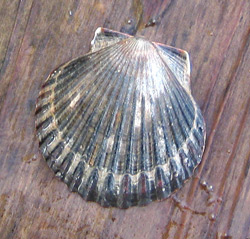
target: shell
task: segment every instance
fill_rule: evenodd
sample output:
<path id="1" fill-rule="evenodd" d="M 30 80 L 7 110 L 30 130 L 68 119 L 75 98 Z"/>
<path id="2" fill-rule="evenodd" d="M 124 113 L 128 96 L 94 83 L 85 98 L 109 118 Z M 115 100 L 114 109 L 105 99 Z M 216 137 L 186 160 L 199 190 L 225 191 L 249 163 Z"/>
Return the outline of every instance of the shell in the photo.
<path id="1" fill-rule="evenodd" d="M 43 86 L 37 101 L 36 112 L 36 127 L 40 145 L 40 149 L 50 168 L 69 186 L 70 190 L 78 192 L 85 200 L 97 202 L 105 207 L 114 207 L 125 208 L 138 205 L 145 205 L 152 201 L 165 199 L 173 192 L 184 184 L 185 180 L 192 176 L 194 170 L 201 161 L 205 140 L 205 124 L 200 110 L 192 97 L 190 89 L 190 65 L 188 53 L 182 50 L 136 37 L 102 28 L 98 28 L 91 43 L 92 47 L 90 52 L 61 66 L 49 76 Z"/>

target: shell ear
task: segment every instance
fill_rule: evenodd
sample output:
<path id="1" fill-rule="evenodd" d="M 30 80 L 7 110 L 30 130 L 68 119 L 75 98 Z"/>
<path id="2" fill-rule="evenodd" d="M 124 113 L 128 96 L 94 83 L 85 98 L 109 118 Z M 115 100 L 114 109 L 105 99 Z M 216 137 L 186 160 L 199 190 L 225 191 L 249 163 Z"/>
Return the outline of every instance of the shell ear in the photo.
<path id="1" fill-rule="evenodd" d="M 91 52 L 93 52 L 109 46 L 114 44 L 124 39 L 130 38 L 131 36 L 127 34 L 122 33 L 110 30 L 105 28 L 100 27 L 95 31 L 95 35 L 92 41 L 91 42 Z"/>
<path id="2" fill-rule="evenodd" d="M 182 81 L 180 82 L 190 93 L 190 64 L 189 55 L 186 51 L 176 48 L 172 47 L 162 44 L 153 42 L 154 45 L 159 49 L 159 53 L 160 53 L 164 61 L 168 67 L 175 76 L 177 80 Z"/>

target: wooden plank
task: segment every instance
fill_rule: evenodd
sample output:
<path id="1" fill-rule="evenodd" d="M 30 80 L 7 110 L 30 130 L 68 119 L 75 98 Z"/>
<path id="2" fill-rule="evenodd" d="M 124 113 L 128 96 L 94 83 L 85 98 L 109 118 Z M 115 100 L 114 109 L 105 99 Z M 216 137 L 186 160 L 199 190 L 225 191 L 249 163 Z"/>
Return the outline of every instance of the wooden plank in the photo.
<path id="1" fill-rule="evenodd" d="M 167 0 L 159 2 L 134 0 L 124 1 L 80 1 L 76 0 L 52 1 L 44 0 L 38 1 L 26 0 L 10 2 L 3 0 L 0 9 L 0 17 L 5 20 L 0 22 L 0 138 L 0 238 L 161 238 L 250 238 L 250 189 L 250 151 L 249 147 L 250 137 L 250 74 L 249 70 L 250 58 L 250 30 L 249 1 L 240 0 L 216 1 L 203 1 Z M 190 53 L 192 64 L 191 84 L 193 94 L 203 111 L 207 125 L 207 137 L 206 150 L 201 164 L 192 179 L 187 182 L 185 186 L 172 197 L 162 202 L 155 202 L 145 207 L 122 210 L 113 208 L 105 209 L 94 203 L 87 203 L 76 194 L 70 192 L 65 185 L 54 177 L 38 151 L 38 143 L 35 136 L 34 117 L 35 102 L 41 85 L 49 73 L 59 65 L 88 51 L 95 30 L 99 25 L 115 30 L 142 35 L 151 40 L 169 44 L 186 50 Z M 145 24 L 152 18 L 156 20 L 156 25 L 144 29 Z M 206 182 L 207 186 L 201 186 L 202 182 Z M 213 191 L 209 190 L 209 186 L 213 186 Z"/>

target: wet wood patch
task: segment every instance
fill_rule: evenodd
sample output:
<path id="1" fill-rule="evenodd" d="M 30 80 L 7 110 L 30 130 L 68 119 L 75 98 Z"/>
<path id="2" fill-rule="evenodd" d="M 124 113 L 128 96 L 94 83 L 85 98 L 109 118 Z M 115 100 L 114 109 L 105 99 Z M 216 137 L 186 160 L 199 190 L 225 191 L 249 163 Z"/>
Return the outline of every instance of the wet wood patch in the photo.
<path id="1" fill-rule="evenodd" d="M 250 166 L 250 94 L 249 73 L 250 55 L 249 1 L 183 1 L 168 0 L 155 3 L 151 1 L 61 1 L 3 0 L 0 9 L 1 20 L 0 25 L 0 192 L 0 238 L 142 238 L 250 238 L 249 224 L 250 180 L 249 170 Z M 88 52 L 94 31 L 100 26 L 125 33 L 144 36 L 151 41 L 159 42 L 189 51 L 192 66 L 191 77 L 191 87 L 192 93 L 202 111 L 206 124 L 207 131 L 206 148 L 200 165 L 185 186 L 171 197 L 161 202 L 154 202 L 144 207 L 133 207 L 126 210 L 100 207 L 97 203 L 86 202 L 78 195 L 69 191 L 66 185 L 57 179 L 47 165 L 38 150 L 38 141 L 35 135 L 35 111 L 36 99 L 42 84 L 51 71 L 63 63 Z"/>

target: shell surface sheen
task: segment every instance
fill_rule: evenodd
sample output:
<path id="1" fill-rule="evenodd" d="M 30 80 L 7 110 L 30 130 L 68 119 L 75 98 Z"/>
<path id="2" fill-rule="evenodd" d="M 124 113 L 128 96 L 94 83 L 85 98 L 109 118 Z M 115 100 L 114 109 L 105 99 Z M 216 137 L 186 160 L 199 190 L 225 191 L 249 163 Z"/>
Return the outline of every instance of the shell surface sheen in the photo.
<path id="1" fill-rule="evenodd" d="M 190 65 L 188 53 L 182 50 L 136 37 L 102 28 L 98 28 L 93 39 L 91 51 L 87 54 L 62 65 L 51 74 L 44 83 L 39 95 L 36 108 L 36 125 L 41 151 L 49 166 L 69 187 L 73 191 L 78 192 L 85 200 L 97 202 L 105 207 L 114 207 L 125 208 L 138 205 L 145 205 L 152 201 L 165 199 L 174 191 L 182 186 L 185 180 L 192 176 L 194 170 L 200 162 L 203 154 L 205 139 L 205 124 L 200 110 L 191 94 L 189 81 L 190 77 Z"/>

